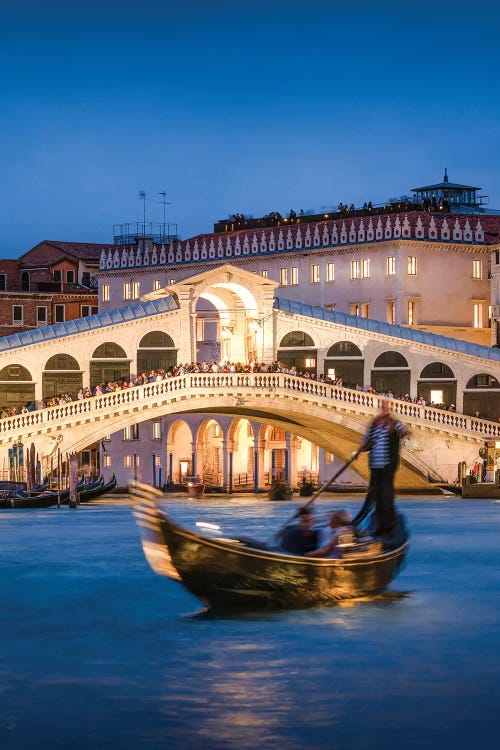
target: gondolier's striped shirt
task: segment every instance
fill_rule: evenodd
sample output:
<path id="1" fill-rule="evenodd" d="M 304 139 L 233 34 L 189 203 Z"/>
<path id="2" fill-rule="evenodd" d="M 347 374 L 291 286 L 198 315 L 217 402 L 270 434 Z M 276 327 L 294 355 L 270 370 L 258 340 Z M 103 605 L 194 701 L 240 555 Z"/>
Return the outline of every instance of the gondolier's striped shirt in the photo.
<path id="1" fill-rule="evenodd" d="M 390 432 L 383 426 L 375 426 L 370 428 L 369 435 L 371 446 L 369 457 L 369 462 L 370 468 L 375 469 L 383 468 L 389 465 L 390 461 L 389 440 Z M 400 436 L 405 430 L 404 424 L 400 421 L 396 421 L 392 428 L 397 431 Z"/>

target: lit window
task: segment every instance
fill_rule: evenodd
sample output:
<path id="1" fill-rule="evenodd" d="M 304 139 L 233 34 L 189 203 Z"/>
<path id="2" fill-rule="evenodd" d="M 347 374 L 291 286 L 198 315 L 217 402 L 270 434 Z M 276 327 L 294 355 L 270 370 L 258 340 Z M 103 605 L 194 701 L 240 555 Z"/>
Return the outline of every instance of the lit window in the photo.
<path id="1" fill-rule="evenodd" d="M 47 307 L 45 306 L 41 306 L 37 307 L 37 325 L 39 326 L 43 326 L 47 324 Z"/>
<path id="2" fill-rule="evenodd" d="M 351 262 L 351 279 L 359 279 L 361 276 L 361 265 L 359 260 L 354 260 L 352 261 Z"/>
<path id="3" fill-rule="evenodd" d="M 350 314 L 355 316 L 359 316 L 361 313 L 361 305 L 357 303 L 352 303 L 350 306 Z"/>
<path id="4" fill-rule="evenodd" d="M 109 302 L 110 300 L 110 285 L 108 284 L 102 284 L 101 289 L 101 298 L 102 302 Z"/>
<path id="5" fill-rule="evenodd" d="M 320 269 L 319 265 L 315 264 L 312 264 L 311 269 L 311 283 L 319 283 L 320 281 Z"/>
<path id="6" fill-rule="evenodd" d="M 55 322 L 57 323 L 64 322 L 65 320 L 65 306 L 63 305 L 55 305 Z"/>
<path id="7" fill-rule="evenodd" d="M 21 305 L 14 305 L 13 308 L 13 325 L 23 325 L 23 306 Z"/>
<path id="8" fill-rule="evenodd" d="M 153 282 L 153 288 L 152 286 L 153 291 L 155 291 L 161 289 L 161 283 L 160 279 L 154 279 Z"/>
<path id="9" fill-rule="evenodd" d="M 264 278 L 268 278 L 268 271 L 267 269 L 263 269 L 260 271 L 260 275 Z"/>
<path id="10" fill-rule="evenodd" d="M 170 285 L 174 285 L 176 282 L 174 278 L 170 278 L 168 281 L 169 286 Z"/>
<path id="11" fill-rule="evenodd" d="M 106 453 L 103 457 L 103 467 L 106 468 L 110 468 L 111 466 L 111 456 L 110 456 L 107 454 Z"/>
<path id="12" fill-rule="evenodd" d="M 294 286 L 298 285 L 299 281 L 298 280 L 298 267 L 291 267 L 290 271 L 291 271 L 290 285 Z"/>
<path id="13" fill-rule="evenodd" d="M 416 275 L 417 271 L 417 258 L 414 256 L 408 256 L 408 275 Z"/>
<path id="14" fill-rule="evenodd" d="M 408 325 L 412 325 L 416 324 L 416 304 L 414 300 L 409 300 L 408 303 Z"/>
<path id="15" fill-rule="evenodd" d="M 388 300 L 386 304 L 387 322 L 391 324 L 395 324 L 396 320 L 396 305 L 395 300 Z"/>
<path id="16" fill-rule="evenodd" d="M 391 256 L 387 257 L 387 276 L 396 275 L 396 259 L 394 256 Z"/>
<path id="17" fill-rule="evenodd" d="M 283 286 L 287 286 L 288 284 L 288 269 L 286 268 L 280 268 L 279 278 L 280 280 L 280 285 Z"/>
<path id="18" fill-rule="evenodd" d="M 476 279 L 481 279 L 482 277 L 482 261 L 480 260 L 473 260 L 473 278 Z"/>
<path id="19" fill-rule="evenodd" d="M 312 357 L 308 358 L 305 358 L 305 367 L 308 368 L 315 368 L 316 366 L 316 358 Z"/>
<path id="20" fill-rule="evenodd" d="M 444 395 L 442 390 L 431 390 L 430 393 L 430 400 L 432 404 L 443 404 L 444 402 Z"/>
<path id="21" fill-rule="evenodd" d="M 334 263 L 329 262 L 331 263 L 327 263 L 326 270 L 326 281 L 329 282 L 334 282 L 335 278 L 334 269 Z"/>
<path id="22" fill-rule="evenodd" d="M 155 467 L 157 468 L 161 467 L 161 458 L 159 455 L 155 455 L 154 459 L 155 461 Z"/>
<path id="23" fill-rule="evenodd" d="M 134 465 L 134 460 L 135 462 L 135 466 L 138 467 L 140 466 L 140 456 L 136 454 L 132 455 L 125 455 L 123 458 L 123 464 L 125 468 L 132 468 Z"/>
<path id="24" fill-rule="evenodd" d="M 327 371 L 327 377 L 330 379 L 334 380 L 336 377 L 336 373 L 335 368 L 328 368 Z"/>
<path id="25" fill-rule="evenodd" d="M 132 283 L 130 282 L 124 282 L 123 287 L 123 299 L 126 300 L 131 300 L 132 298 Z"/>
<path id="26" fill-rule="evenodd" d="M 473 311 L 474 317 L 474 328 L 483 328 L 483 323 L 482 316 L 483 306 L 481 303 L 475 303 Z"/>
<path id="27" fill-rule="evenodd" d="M 362 274 L 362 278 L 369 278 L 370 276 L 370 263 L 369 259 L 363 259 L 361 263 L 362 263 L 362 268 L 361 266 Z"/>
<path id="28" fill-rule="evenodd" d="M 139 299 L 140 295 L 140 282 L 134 282 L 133 285 L 133 299 Z"/>
<path id="29" fill-rule="evenodd" d="M 123 440 L 139 440 L 139 424 L 132 424 L 134 425 L 129 425 L 124 428 L 123 433 Z"/>
<path id="30" fill-rule="evenodd" d="M 213 437 L 220 437 L 221 435 L 221 429 L 220 425 L 216 424 L 213 427 Z"/>
<path id="31" fill-rule="evenodd" d="M 161 423 L 158 421 L 153 421 L 152 424 L 152 438 L 158 441 L 161 437 Z"/>
<path id="32" fill-rule="evenodd" d="M 335 461 L 335 457 L 333 453 L 327 452 L 325 452 L 325 462 L 328 463 L 332 463 Z"/>
<path id="33" fill-rule="evenodd" d="M 370 306 L 369 308 L 369 303 L 362 303 L 361 308 L 361 316 L 365 318 L 368 318 L 369 316 Z"/>

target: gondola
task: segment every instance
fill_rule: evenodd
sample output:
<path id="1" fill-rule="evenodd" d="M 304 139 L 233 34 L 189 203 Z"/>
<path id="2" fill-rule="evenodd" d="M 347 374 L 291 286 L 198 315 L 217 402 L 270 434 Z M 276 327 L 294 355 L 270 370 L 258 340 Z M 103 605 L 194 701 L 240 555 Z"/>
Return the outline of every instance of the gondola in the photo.
<path id="1" fill-rule="evenodd" d="M 341 559 L 308 558 L 291 555 L 244 538 L 225 539 L 202 536 L 175 523 L 156 504 L 164 497 L 156 489 L 134 482 L 129 489 L 145 555 L 153 570 L 180 582 L 211 609 L 277 609 L 300 608 L 377 595 L 386 589 L 401 568 L 409 545 L 407 533 L 395 545 L 384 547 L 380 541 L 362 543 L 345 550 Z"/>
<path id="2" fill-rule="evenodd" d="M 101 476 L 101 480 L 91 487 L 84 486 L 79 492 L 79 502 L 83 503 L 94 499 L 112 490 L 116 485 L 116 478 L 114 472 L 111 478 L 107 483 Z"/>
<path id="3" fill-rule="evenodd" d="M 27 508 L 42 509 L 54 506 L 58 504 L 57 492 L 48 492 L 38 493 L 32 496 L 28 495 L 14 494 L 10 493 L 7 495 L 0 494 L 0 509 L 20 509 Z"/>

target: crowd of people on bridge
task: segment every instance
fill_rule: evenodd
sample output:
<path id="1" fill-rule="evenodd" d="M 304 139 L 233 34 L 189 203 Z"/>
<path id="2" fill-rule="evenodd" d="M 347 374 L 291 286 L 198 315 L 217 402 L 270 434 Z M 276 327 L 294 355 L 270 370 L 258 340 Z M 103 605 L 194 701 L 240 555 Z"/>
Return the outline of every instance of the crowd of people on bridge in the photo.
<path id="1" fill-rule="evenodd" d="M 82 387 L 75 393 L 64 392 L 56 396 L 38 401 L 31 401 L 22 406 L 0 407 L 0 419 L 40 409 L 62 405 L 71 402 L 160 381 L 181 375 L 195 373 L 282 373 L 333 386 L 344 387 L 393 399 L 454 412 L 456 408 L 454 404 L 428 402 L 420 395 L 413 398 L 407 393 L 396 394 L 392 391 L 377 391 L 374 387 L 346 382 L 342 376 L 331 378 L 322 373 L 318 377 L 315 372 L 307 369 L 301 370 L 294 366 L 288 366 L 276 360 L 268 364 L 255 362 L 247 363 L 225 361 L 221 362 L 216 361 L 173 365 L 167 369 L 163 368 L 151 369 L 148 373 L 144 371 L 135 376 L 124 377 L 117 381 L 103 382 L 92 387 Z"/>

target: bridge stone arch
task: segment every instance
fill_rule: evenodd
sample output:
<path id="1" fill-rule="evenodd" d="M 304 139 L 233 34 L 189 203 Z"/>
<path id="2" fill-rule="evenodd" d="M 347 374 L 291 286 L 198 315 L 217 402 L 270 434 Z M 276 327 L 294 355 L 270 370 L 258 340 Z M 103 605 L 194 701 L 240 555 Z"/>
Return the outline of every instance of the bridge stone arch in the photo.
<path id="1" fill-rule="evenodd" d="M 298 372 L 305 372 L 316 375 L 318 358 L 318 348 L 313 336 L 305 330 L 294 328 L 283 335 L 279 341 L 279 346 L 277 352 L 277 360 L 288 369 L 294 368 Z"/>
<path id="2" fill-rule="evenodd" d="M 196 339 L 193 328 L 196 324 L 198 302 L 201 298 L 209 301 L 219 313 L 221 324 L 220 334 L 224 331 L 224 336 L 220 336 L 221 358 L 237 362 L 258 359 L 270 362 L 273 358 L 273 338 L 265 333 L 265 322 L 273 315 L 274 291 L 278 285 L 275 281 L 256 275 L 238 267 L 225 264 L 207 272 L 193 276 L 174 285 L 172 290 L 177 294 L 181 313 L 181 331 L 183 335 L 188 334 L 191 341 L 191 350 L 185 359 L 197 362 Z"/>
<path id="3" fill-rule="evenodd" d="M 130 381 L 130 359 L 123 348 L 118 344 L 109 340 L 99 345 L 94 351 L 91 356 L 89 367 L 90 387 L 92 388 L 101 383 Z"/>
<path id="4" fill-rule="evenodd" d="M 371 379 L 370 384 L 378 393 L 385 393 L 392 392 L 397 398 L 397 396 L 411 393 L 411 370 L 406 353 L 404 355 L 396 349 L 385 349 L 376 358 L 371 369 Z"/>
<path id="5" fill-rule="evenodd" d="M 0 408 L 8 412 L 12 408 L 34 403 L 35 399 L 35 383 L 29 370 L 21 364 L 11 364 L 4 367 L 0 370 Z"/>
<path id="6" fill-rule="evenodd" d="M 498 378 L 493 375 L 483 372 L 475 375 L 468 380 L 464 392 L 464 403 L 463 410 L 465 414 L 475 415 L 479 414 L 482 419 L 500 420 L 500 383 Z"/>
<path id="7" fill-rule="evenodd" d="M 83 373 L 78 362 L 72 355 L 65 353 L 59 353 L 50 357 L 46 362 L 42 376 L 42 396 L 44 400 L 56 397 L 64 393 L 68 393 L 76 395 L 83 386 Z"/>
<path id="8" fill-rule="evenodd" d="M 341 340 L 331 345 L 326 353 L 324 364 L 324 375 L 331 379 L 342 378 L 344 385 L 350 387 L 363 386 L 365 381 L 364 374 L 364 356 L 359 346 L 350 340 Z"/>
<path id="9" fill-rule="evenodd" d="M 417 395 L 424 398 L 427 403 L 443 404 L 448 406 L 452 405 L 456 409 L 457 397 L 457 381 L 454 373 L 450 366 L 442 362 L 435 361 L 425 365 L 421 371 L 417 383 Z"/>
<path id="10" fill-rule="evenodd" d="M 153 330 L 143 335 L 138 344 L 136 366 L 138 375 L 145 371 L 147 375 L 152 370 L 163 370 L 167 371 L 172 368 L 177 364 L 177 350 L 171 335 L 162 330 Z"/>

